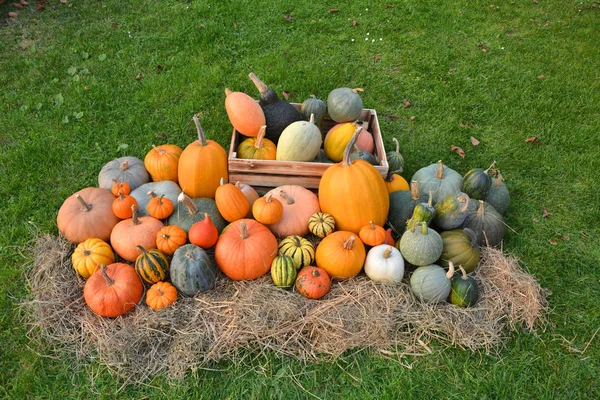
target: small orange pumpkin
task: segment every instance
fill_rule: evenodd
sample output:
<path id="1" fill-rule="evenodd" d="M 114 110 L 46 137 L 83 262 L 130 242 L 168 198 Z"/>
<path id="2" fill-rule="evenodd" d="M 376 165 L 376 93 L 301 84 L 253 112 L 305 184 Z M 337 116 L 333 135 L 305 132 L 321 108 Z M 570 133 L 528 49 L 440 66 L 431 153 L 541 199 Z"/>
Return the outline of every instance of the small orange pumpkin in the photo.
<path id="1" fill-rule="evenodd" d="M 393 173 L 388 175 L 387 179 L 385 181 L 388 193 L 392 193 L 396 191 L 400 191 L 410 190 L 410 186 L 406 180 L 400 175 L 395 173 Z"/>
<path id="2" fill-rule="evenodd" d="M 174 303 L 177 298 L 178 292 L 175 286 L 174 286 L 168 282 L 159 281 L 152 285 L 148 290 L 146 294 L 146 304 L 151 308 L 155 310 L 159 310 Z"/>
<path id="3" fill-rule="evenodd" d="M 164 193 L 159 197 L 152 191 L 148 193 L 152 197 L 148 203 L 147 206 L 148 213 L 153 217 L 160 220 L 168 218 L 172 214 L 174 210 L 174 205 L 172 201 L 168 198 L 164 197 Z"/>
<path id="4" fill-rule="evenodd" d="M 321 268 L 313 266 L 308 266 L 300 270 L 296 279 L 296 290 L 302 295 L 310 299 L 319 299 L 325 296 L 329 292 L 331 285 L 331 280 L 327 272 Z"/>
<path id="5" fill-rule="evenodd" d="M 254 217 L 257 221 L 262 223 L 266 225 L 269 224 L 273 224 L 277 222 L 282 218 L 283 214 L 283 206 L 281 202 L 277 199 L 272 197 L 271 193 L 266 194 L 268 195 L 262 197 L 255 201 L 252 208 L 252 212 Z"/>
<path id="6" fill-rule="evenodd" d="M 366 257 L 366 253 L 364 245 L 360 239 L 354 233 L 346 231 L 336 231 L 324 238 L 317 247 L 316 254 L 316 262 L 317 266 L 324 269 L 330 276 L 333 280 L 344 280 L 358 275 L 362 268 Z"/>
<path id="7" fill-rule="evenodd" d="M 383 243 L 386 238 L 386 233 L 383 227 L 380 226 L 373 223 L 373 221 L 370 221 L 369 224 L 361 228 L 359 232 L 359 236 L 363 243 L 370 246 L 376 246 Z"/>
<path id="8" fill-rule="evenodd" d="M 137 207 L 138 204 L 136 199 L 130 195 L 125 195 L 120 192 L 115 199 L 112 204 L 112 208 L 113 212 L 118 218 L 123 219 L 127 219 L 132 217 L 132 205 L 135 205 Z"/>
<path id="9" fill-rule="evenodd" d="M 230 223 L 243 218 L 247 215 L 250 209 L 249 203 L 246 197 L 238 187 L 230 183 L 225 183 L 224 178 L 221 178 L 220 185 L 216 190 L 215 195 L 215 202 L 220 214 Z"/>
<path id="10" fill-rule="evenodd" d="M 177 249 L 187 243 L 187 233 L 180 227 L 176 225 L 169 225 L 165 226 L 158 231 L 156 237 L 156 247 L 162 252 L 167 255 L 172 256 Z"/>
<path id="11" fill-rule="evenodd" d="M 154 182 L 168 180 L 178 183 L 178 165 L 182 150 L 179 146 L 171 144 L 164 144 L 159 146 L 152 146 L 152 148 L 146 155 L 144 161 L 144 165 Z"/>
<path id="12" fill-rule="evenodd" d="M 121 193 L 125 195 L 129 195 L 131 191 L 131 189 L 130 185 L 126 182 L 118 181 L 114 178 L 114 183 L 111 188 L 111 192 L 115 197 L 119 195 L 119 193 Z"/>
<path id="13" fill-rule="evenodd" d="M 204 213 L 204 219 L 198 221 L 191 225 L 190 229 L 188 234 L 190 243 L 194 244 L 204 249 L 208 249 L 214 246 L 217 242 L 219 234 L 218 230 L 207 213 Z"/>
<path id="14" fill-rule="evenodd" d="M 277 153 L 276 145 L 271 140 L 264 138 L 266 131 L 266 125 L 261 128 L 257 137 L 255 138 L 249 138 L 242 141 L 236 149 L 237 156 L 242 159 L 274 160 L 276 160 L 276 151 Z"/>

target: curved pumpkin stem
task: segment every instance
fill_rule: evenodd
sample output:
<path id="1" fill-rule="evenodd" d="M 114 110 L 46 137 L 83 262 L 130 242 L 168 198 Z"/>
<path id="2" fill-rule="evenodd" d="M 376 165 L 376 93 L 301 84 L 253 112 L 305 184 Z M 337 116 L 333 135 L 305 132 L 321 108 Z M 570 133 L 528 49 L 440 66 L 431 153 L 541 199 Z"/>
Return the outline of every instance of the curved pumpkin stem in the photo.
<path id="1" fill-rule="evenodd" d="M 295 202 L 296 201 L 283 190 L 280 190 L 280 194 L 284 200 L 285 200 L 288 205 L 294 204 Z"/>
<path id="2" fill-rule="evenodd" d="M 458 266 L 461 272 L 462 272 L 462 276 L 461 279 L 465 280 L 469 279 L 468 278 L 467 274 L 465 270 L 462 266 L 463 265 L 460 265 Z"/>
<path id="3" fill-rule="evenodd" d="M 223 176 L 222 178 L 221 176 L 220 181 L 219 185 L 221 186 L 224 186 L 226 184 Z"/>
<path id="4" fill-rule="evenodd" d="M 147 192 L 148 193 L 146 194 L 152 198 L 156 198 L 157 197 L 156 193 L 154 189 L 151 190 Z"/>
<path id="5" fill-rule="evenodd" d="M 121 162 L 120 167 L 119 167 L 121 171 L 125 171 L 125 170 L 129 169 L 129 164 L 128 160 L 123 160 L 125 161 Z"/>
<path id="6" fill-rule="evenodd" d="M 448 279 L 452 279 L 452 276 L 453 278 L 455 272 L 455 268 L 453 262 L 451 261 L 449 261 L 449 269 L 447 273 L 446 272 L 446 276 Z"/>
<path id="7" fill-rule="evenodd" d="M 395 149 L 396 153 L 399 153 L 399 142 L 394 136 L 392 139 L 395 144 L 396 148 Z"/>
<path id="8" fill-rule="evenodd" d="M 138 210 L 136 205 L 134 204 L 133 203 L 131 207 L 132 211 L 132 221 L 134 225 L 138 225 L 142 223 L 139 219 L 138 216 Z"/>
<path id="9" fill-rule="evenodd" d="M 160 148 L 154 145 L 152 145 L 153 150 L 157 151 L 161 156 L 165 154 L 166 154 L 166 150 L 162 148 Z"/>
<path id="10" fill-rule="evenodd" d="M 487 175 L 489 175 L 489 171 L 495 166 L 496 162 L 496 161 L 495 159 L 488 169 L 487 169 L 483 172 Z"/>
<path id="11" fill-rule="evenodd" d="M 351 90 L 355 93 L 362 92 L 364 92 L 364 89 L 362 88 L 354 88 Z"/>
<path id="12" fill-rule="evenodd" d="M 349 250 L 351 250 L 353 247 L 355 240 L 355 239 L 354 235 L 351 235 L 348 239 L 343 242 L 343 245 L 344 249 Z"/>
<path id="13" fill-rule="evenodd" d="M 420 197 L 418 181 L 411 181 L 411 198 L 416 201 L 420 199 Z"/>
<path id="14" fill-rule="evenodd" d="M 262 125 L 260 129 L 257 136 L 255 141 L 254 146 L 256 149 L 260 149 L 263 148 L 263 144 L 262 144 L 266 131 L 267 126 L 266 125 Z"/>
<path id="15" fill-rule="evenodd" d="M 197 115 L 193 115 L 193 120 L 196 126 L 198 134 L 198 141 L 200 146 L 207 146 L 207 143 L 205 135 L 202 127 L 200 123 Z"/>
<path id="16" fill-rule="evenodd" d="M 469 196 L 465 195 L 461 195 L 463 196 L 459 196 L 457 199 L 460 203 L 464 203 L 464 204 L 460 211 L 462 213 L 464 213 L 468 208 L 470 200 Z"/>
<path id="17" fill-rule="evenodd" d="M 477 212 L 477 216 L 482 218 L 482 222 L 484 220 L 485 214 L 484 206 L 484 202 L 483 200 L 479 200 L 479 208 Z"/>
<path id="18" fill-rule="evenodd" d="M 383 258 L 386 259 L 388 259 L 391 255 L 393 247 L 391 246 L 390 246 L 386 248 L 383 254 Z"/>
<path id="19" fill-rule="evenodd" d="M 104 264 L 102 264 L 100 268 L 101 272 L 102 275 L 106 282 L 107 286 L 111 286 L 116 282 L 110 277 L 109 277 L 106 271 L 107 266 Z"/>
<path id="20" fill-rule="evenodd" d="M 79 194 L 74 195 L 81 205 L 81 211 L 83 212 L 87 212 L 91 210 L 92 209 L 92 205 L 87 203 Z"/>
<path id="21" fill-rule="evenodd" d="M 272 193 L 267 193 L 266 197 L 265 195 L 265 200 L 267 203 L 271 203 L 272 201 Z"/>
<path id="22" fill-rule="evenodd" d="M 496 189 L 498 189 L 501 185 L 503 181 L 503 177 L 498 171 L 498 174 L 494 183 L 493 186 Z"/>
<path id="23" fill-rule="evenodd" d="M 262 94 L 266 93 L 269 89 L 267 85 L 263 82 L 252 72 L 248 74 L 250 78 L 253 82 L 261 94 Z"/>
<path id="24" fill-rule="evenodd" d="M 226 88 L 225 87 L 225 92 L 226 96 L 228 96 L 233 93 L 230 89 Z"/>
<path id="25" fill-rule="evenodd" d="M 247 227 L 245 222 L 241 221 L 240 224 L 240 238 L 243 240 L 247 239 L 248 237 Z"/>
<path id="26" fill-rule="evenodd" d="M 342 166 L 347 166 L 352 165 L 352 161 L 350 157 L 350 155 L 358 137 L 363 128 L 359 125 L 354 132 L 351 138 L 344 151 L 344 153 L 342 162 Z"/>
<path id="27" fill-rule="evenodd" d="M 182 191 L 179 195 L 178 198 L 178 202 L 183 204 L 187 207 L 189 214 L 195 214 L 199 211 L 197 207 L 190 197 L 188 196 Z"/>
<path id="28" fill-rule="evenodd" d="M 137 245 L 136 248 L 137 251 L 140 252 L 145 255 L 147 252 L 147 250 L 142 246 L 141 245 Z"/>
<path id="29" fill-rule="evenodd" d="M 429 197 L 427 205 L 430 209 L 432 206 L 432 190 L 430 190 L 429 193 Z"/>
<path id="30" fill-rule="evenodd" d="M 442 160 L 439 160 L 437 164 L 438 164 L 438 168 L 437 170 L 436 177 L 441 180 L 444 179 L 445 179 L 444 166 L 442 162 Z"/>

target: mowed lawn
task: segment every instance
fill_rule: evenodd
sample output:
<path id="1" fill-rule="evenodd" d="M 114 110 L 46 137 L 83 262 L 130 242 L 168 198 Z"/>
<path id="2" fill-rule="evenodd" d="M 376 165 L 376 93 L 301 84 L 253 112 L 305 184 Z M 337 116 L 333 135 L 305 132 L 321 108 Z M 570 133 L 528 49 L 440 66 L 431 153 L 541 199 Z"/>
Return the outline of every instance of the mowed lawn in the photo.
<path id="1" fill-rule="evenodd" d="M 0 340 L 0 397 L 5 398 L 300 398 L 600 398 L 600 223 L 600 4 L 596 1 L 537 0 L 511 1 L 337 1 L 331 2 L 283 1 L 36 1 L 19 10 L 9 3 L 0 5 Z M 153 144 L 172 143 L 184 147 L 196 139 L 192 115 L 199 112 L 207 135 L 228 149 L 232 129 L 224 109 L 225 87 L 259 97 L 247 73 L 253 72 L 281 95 L 298 104 L 312 94 L 324 99 L 336 87 L 361 87 L 364 107 L 377 109 L 386 147 L 392 150 L 392 137 L 398 138 L 406 163 L 404 175 L 408 180 L 415 171 L 440 159 L 461 173 L 496 161 L 513 196 L 504 248 L 519 257 L 524 267 L 550 292 L 548 322 L 534 330 L 507 331 L 506 345 L 490 355 L 430 343 L 433 355 L 391 359 L 365 351 L 349 353 L 336 362 L 304 363 L 270 353 L 264 356 L 245 355 L 243 365 L 222 361 L 191 372 L 183 381 L 172 383 L 159 376 L 142 386 L 125 386 L 97 361 L 79 362 L 34 340 L 37 332 L 29 332 L 20 303 L 29 298 L 24 272 L 32 260 L 31 246 L 38 233 L 58 233 L 55 214 L 66 197 L 84 187 L 97 185 L 97 175 L 104 163 L 126 154 L 142 158 Z M 464 149 L 465 159 L 450 149 L 454 146 Z M 7 19 L 8 12 L 17 11 L 19 18 Z M 471 136 L 481 143 L 473 147 Z"/>

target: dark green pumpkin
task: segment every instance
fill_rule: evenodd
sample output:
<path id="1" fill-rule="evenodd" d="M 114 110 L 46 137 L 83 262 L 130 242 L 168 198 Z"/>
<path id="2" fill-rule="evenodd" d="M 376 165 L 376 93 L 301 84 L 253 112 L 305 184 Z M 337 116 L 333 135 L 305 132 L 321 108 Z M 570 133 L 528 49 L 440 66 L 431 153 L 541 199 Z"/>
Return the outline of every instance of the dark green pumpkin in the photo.
<path id="1" fill-rule="evenodd" d="M 417 266 L 427 266 L 439 259 L 443 249 L 443 243 L 441 237 L 435 230 L 428 228 L 426 223 L 422 222 L 420 226 L 418 226 L 413 229 L 407 229 L 402 236 L 399 241 L 400 242 L 398 247 L 405 260 L 411 264 Z"/>
<path id="2" fill-rule="evenodd" d="M 510 195 L 508 190 L 500 173 L 497 178 L 492 178 L 492 183 L 490 189 L 487 194 L 483 200 L 487 202 L 495 208 L 500 214 L 505 215 L 508 210 L 510 203 Z"/>
<path id="3" fill-rule="evenodd" d="M 297 271 L 292 258 L 288 256 L 282 255 L 275 257 L 271 265 L 271 276 L 274 283 L 277 287 L 287 288 L 292 286 L 295 282 Z"/>
<path id="4" fill-rule="evenodd" d="M 407 221 L 407 230 L 419 226 L 423 222 L 429 225 L 433 218 L 435 213 L 435 209 L 432 205 L 432 196 L 430 195 L 427 203 L 422 202 L 416 205 L 413 211 L 413 214 L 410 220 Z"/>
<path id="5" fill-rule="evenodd" d="M 458 195 L 451 195 L 435 204 L 435 214 L 433 220 L 436 226 L 442 231 L 455 229 L 463 223 L 468 213 L 470 200 L 468 195 L 461 193 Z"/>
<path id="6" fill-rule="evenodd" d="M 374 155 L 369 152 L 362 149 L 355 145 L 354 150 L 350 155 L 350 159 L 354 161 L 355 160 L 363 160 L 373 165 L 379 165 L 379 163 Z"/>
<path id="7" fill-rule="evenodd" d="M 218 210 L 215 201 L 209 198 L 198 198 L 192 199 L 188 196 L 182 193 L 178 198 L 172 215 L 168 218 L 167 225 L 176 225 L 188 232 L 191 226 L 196 222 L 203 220 L 205 211 L 210 217 L 215 226 L 220 233 L 228 223 L 222 216 Z"/>
<path id="8" fill-rule="evenodd" d="M 326 163 L 333 164 L 333 161 L 326 156 L 324 151 L 325 150 L 321 148 L 318 153 L 314 160 L 316 162 L 322 163 Z"/>
<path id="9" fill-rule="evenodd" d="M 308 121 L 312 113 L 314 116 L 314 124 L 321 128 L 322 121 L 327 111 L 327 106 L 325 102 L 317 98 L 312 94 L 311 97 L 305 100 L 301 105 L 300 112 L 303 118 Z"/>
<path id="10" fill-rule="evenodd" d="M 493 247 L 499 245 L 503 238 L 506 228 L 502 215 L 495 210 L 493 206 L 481 200 L 479 200 L 476 207 L 470 208 L 468 215 L 462 225 L 463 228 L 470 228 L 475 234 L 477 238 L 477 245 L 484 246 L 488 245 Z"/>
<path id="11" fill-rule="evenodd" d="M 192 244 L 188 244 L 178 248 L 175 252 L 172 258 L 170 272 L 171 283 L 177 288 L 180 293 L 187 296 L 193 296 L 200 292 L 206 291 L 212 287 L 216 281 L 217 267 L 214 262 L 203 249 L 198 246 Z"/>
<path id="12" fill-rule="evenodd" d="M 391 139 L 395 142 L 395 151 L 387 152 L 386 157 L 388 162 L 390 174 L 396 173 L 400 175 L 403 171 L 403 169 L 405 161 L 402 155 L 399 151 L 399 142 L 395 137 Z"/>
<path id="13" fill-rule="evenodd" d="M 480 252 L 475 233 L 468 228 L 440 232 L 443 244 L 443 249 L 442 254 L 436 263 L 443 267 L 448 267 L 450 262 L 456 265 L 460 265 L 468 272 L 475 270 L 478 265 L 480 258 Z"/>
<path id="14" fill-rule="evenodd" d="M 412 217 L 415 206 L 420 203 L 427 200 L 426 196 L 421 196 L 418 182 L 414 181 L 411 184 L 411 191 L 404 190 L 396 191 L 389 194 L 390 204 L 387 222 L 397 236 L 400 236 L 405 229 L 408 220 Z"/>
<path id="15" fill-rule="evenodd" d="M 469 307 L 475 305 L 479 298 L 479 290 L 477 282 L 473 278 L 468 276 L 465 270 L 459 265 L 461 272 L 461 274 L 453 276 L 451 280 L 450 303 L 463 307 Z"/>
<path id="16" fill-rule="evenodd" d="M 419 182 L 419 190 L 423 193 L 428 193 L 431 191 L 433 195 L 433 205 L 444 199 L 449 195 L 457 195 L 462 191 L 463 181 L 463 177 L 456 171 L 444 165 L 441 160 L 436 163 L 419 169 L 413 176 L 411 180 Z"/>
<path id="17" fill-rule="evenodd" d="M 467 172 L 463 178 L 463 182 L 462 191 L 468 195 L 471 199 L 482 200 L 486 196 L 490 188 L 492 181 L 488 171 L 495 165 L 495 161 L 487 170 L 480 168 L 473 169 Z"/>
<path id="18" fill-rule="evenodd" d="M 156 249 L 147 250 L 141 246 L 137 246 L 136 249 L 142 253 L 137 258 L 135 262 L 135 270 L 144 282 L 152 284 L 164 280 L 169 269 L 169 263 L 167 257 L 163 253 Z"/>

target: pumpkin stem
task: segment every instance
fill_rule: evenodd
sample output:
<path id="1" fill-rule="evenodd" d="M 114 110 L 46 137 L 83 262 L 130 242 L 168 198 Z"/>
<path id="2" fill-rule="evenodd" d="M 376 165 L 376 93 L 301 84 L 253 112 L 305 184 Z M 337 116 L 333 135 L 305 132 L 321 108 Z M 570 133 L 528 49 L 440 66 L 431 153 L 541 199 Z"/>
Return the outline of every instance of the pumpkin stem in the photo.
<path id="1" fill-rule="evenodd" d="M 498 171 L 498 174 L 494 183 L 493 186 L 495 189 L 499 189 L 503 181 L 503 177 Z"/>
<path id="2" fill-rule="evenodd" d="M 106 282 L 107 286 L 111 286 L 116 282 L 110 277 L 109 277 L 106 271 L 107 267 L 105 264 L 102 264 L 100 268 L 102 275 Z"/>
<path id="3" fill-rule="evenodd" d="M 472 229 L 468 228 L 464 228 L 463 231 L 470 239 L 470 243 L 471 247 L 475 248 L 477 244 L 477 238 L 475 233 Z"/>
<path id="4" fill-rule="evenodd" d="M 75 196 L 78 201 L 80 202 L 81 206 L 81 211 L 83 212 L 87 212 L 91 210 L 92 209 L 92 205 L 85 202 L 83 198 L 78 194 L 75 195 Z"/>
<path id="5" fill-rule="evenodd" d="M 220 180 L 220 186 L 224 186 L 225 184 L 224 177 L 221 177 Z"/>
<path id="6" fill-rule="evenodd" d="M 124 160 L 120 165 L 120 170 L 123 171 L 127 170 L 129 168 L 129 164 L 128 160 Z"/>
<path id="7" fill-rule="evenodd" d="M 311 271 L 311 275 L 315 278 L 316 278 L 320 277 L 320 273 L 318 269 L 317 270 L 316 268 Z"/>
<path id="8" fill-rule="evenodd" d="M 364 92 L 364 89 L 362 88 L 354 88 L 351 90 L 355 93 L 360 92 Z"/>
<path id="9" fill-rule="evenodd" d="M 462 277 L 460 277 L 464 280 L 467 280 L 468 278 L 467 274 L 465 270 L 462 266 L 463 265 L 460 265 L 458 266 L 460 270 L 462 273 Z"/>
<path id="10" fill-rule="evenodd" d="M 240 225 L 240 238 L 243 240 L 247 239 L 248 237 L 247 227 L 245 222 L 241 220 Z"/>
<path id="11" fill-rule="evenodd" d="M 301 242 L 301 238 L 299 236 L 295 235 L 292 236 L 295 245 L 296 247 L 301 248 L 302 246 Z"/>
<path id="12" fill-rule="evenodd" d="M 183 203 L 187 208 L 190 215 L 195 214 L 198 212 L 198 208 L 189 196 L 185 195 L 186 194 L 182 191 L 178 197 L 178 202 Z"/>
<path id="13" fill-rule="evenodd" d="M 355 240 L 355 239 L 354 235 L 351 235 L 348 239 L 343 242 L 343 245 L 344 249 L 349 250 L 351 250 L 353 247 Z"/>
<path id="14" fill-rule="evenodd" d="M 496 162 L 496 161 L 495 159 L 488 169 L 483 172 L 487 175 L 489 175 L 489 171 L 495 166 Z"/>
<path id="15" fill-rule="evenodd" d="M 342 166 L 347 166 L 352 165 L 352 161 L 350 157 L 350 155 L 358 137 L 363 128 L 359 125 L 354 132 L 351 138 L 344 151 L 343 159 L 342 162 Z"/>
<path id="16" fill-rule="evenodd" d="M 412 200 L 416 201 L 419 200 L 420 196 L 419 189 L 418 181 L 411 181 L 411 196 Z"/>
<path id="17" fill-rule="evenodd" d="M 267 85 L 263 82 L 252 72 L 248 75 L 253 82 L 261 94 L 265 94 L 269 89 Z"/>
<path id="18" fill-rule="evenodd" d="M 91 251 L 87 249 L 83 251 L 83 253 L 85 256 L 89 256 L 91 253 Z"/>
<path id="19" fill-rule="evenodd" d="M 315 121 L 314 113 L 311 113 L 309 120 L 309 123 L 314 125 Z"/>
<path id="20" fill-rule="evenodd" d="M 160 148 L 154 145 L 152 145 L 152 148 L 158 152 L 161 156 L 165 154 L 166 154 L 166 150 L 162 148 Z"/>
<path id="21" fill-rule="evenodd" d="M 477 212 L 477 216 L 482 218 L 482 222 L 483 221 L 485 214 L 484 206 L 484 202 L 483 200 L 479 200 L 479 208 Z"/>
<path id="22" fill-rule="evenodd" d="M 374 225 L 373 221 L 369 221 L 370 226 L 371 230 L 375 230 L 376 229 L 375 227 L 375 223 Z"/>
<path id="23" fill-rule="evenodd" d="M 272 193 L 267 193 L 266 197 L 265 195 L 265 200 L 267 203 L 271 203 L 272 201 Z"/>
<path id="24" fill-rule="evenodd" d="M 163 296 L 164 294 L 165 293 L 161 290 L 161 286 L 157 286 L 157 295 L 159 296 Z"/>
<path id="25" fill-rule="evenodd" d="M 396 153 L 399 153 L 399 144 L 398 140 L 394 137 L 391 139 L 394 141 L 396 148 Z"/>
<path id="26" fill-rule="evenodd" d="M 470 199 L 469 198 L 467 195 L 461 195 L 463 196 L 459 196 L 457 199 L 460 203 L 464 203 L 463 207 L 461 208 L 460 212 L 463 213 L 468 209 Z"/>
<path id="27" fill-rule="evenodd" d="M 119 199 L 120 200 L 122 201 L 125 200 L 125 195 L 123 194 L 119 191 L 118 193 Z"/>
<path id="28" fill-rule="evenodd" d="M 200 123 L 197 115 L 193 115 L 193 120 L 196 126 L 198 134 L 199 141 L 199 145 L 202 146 L 207 146 L 207 143 L 203 128 L 202 127 Z"/>
<path id="29" fill-rule="evenodd" d="M 226 88 L 225 87 L 225 92 L 226 96 L 228 96 L 232 93 L 233 93 L 230 89 Z"/>
<path id="30" fill-rule="evenodd" d="M 287 194 L 284 190 L 280 190 L 280 194 L 285 201 L 286 201 L 288 205 L 294 204 L 295 202 L 295 200 Z"/>
<path id="31" fill-rule="evenodd" d="M 437 170 L 436 177 L 441 180 L 444 179 L 445 179 L 444 166 L 442 162 L 442 160 L 439 160 L 437 164 L 438 164 L 438 168 Z"/>
<path id="32" fill-rule="evenodd" d="M 134 225 L 138 225 L 142 223 L 139 219 L 138 216 L 138 210 L 136 205 L 134 204 L 133 203 L 131 207 L 132 211 L 132 221 Z"/>
<path id="33" fill-rule="evenodd" d="M 432 191 L 431 188 L 429 192 L 429 197 L 427 205 L 429 209 L 430 208 L 432 207 Z"/>
<path id="34" fill-rule="evenodd" d="M 163 194 L 162 194 L 159 199 L 158 201 L 158 205 L 162 205 L 163 203 L 163 199 L 165 195 Z"/>
<path id="35" fill-rule="evenodd" d="M 426 222 L 422 222 L 420 223 L 421 227 L 421 231 L 422 235 L 427 235 L 428 233 L 428 226 Z"/>
<path id="36" fill-rule="evenodd" d="M 147 252 L 147 250 L 142 246 L 141 245 L 137 245 L 136 248 L 137 251 L 140 252 L 145 255 Z"/>
<path id="37" fill-rule="evenodd" d="M 391 246 L 390 246 L 386 248 L 383 254 L 383 258 L 386 259 L 388 259 L 391 255 L 393 247 Z"/>
<path id="38" fill-rule="evenodd" d="M 263 146 L 262 142 L 266 133 L 266 125 L 263 125 L 260 129 L 256 138 L 254 146 L 257 149 L 261 149 Z"/>
<path id="39" fill-rule="evenodd" d="M 154 189 L 151 190 L 147 192 L 148 193 L 146 194 L 152 198 L 156 198 L 157 197 L 156 193 Z"/>
<path id="40" fill-rule="evenodd" d="M 449 261 L 449 269 L 447 273 L 446 272 L 446 277 L 451 280 L 454 275 L 455 269 L 454 265 L 452 261 Z"/>

